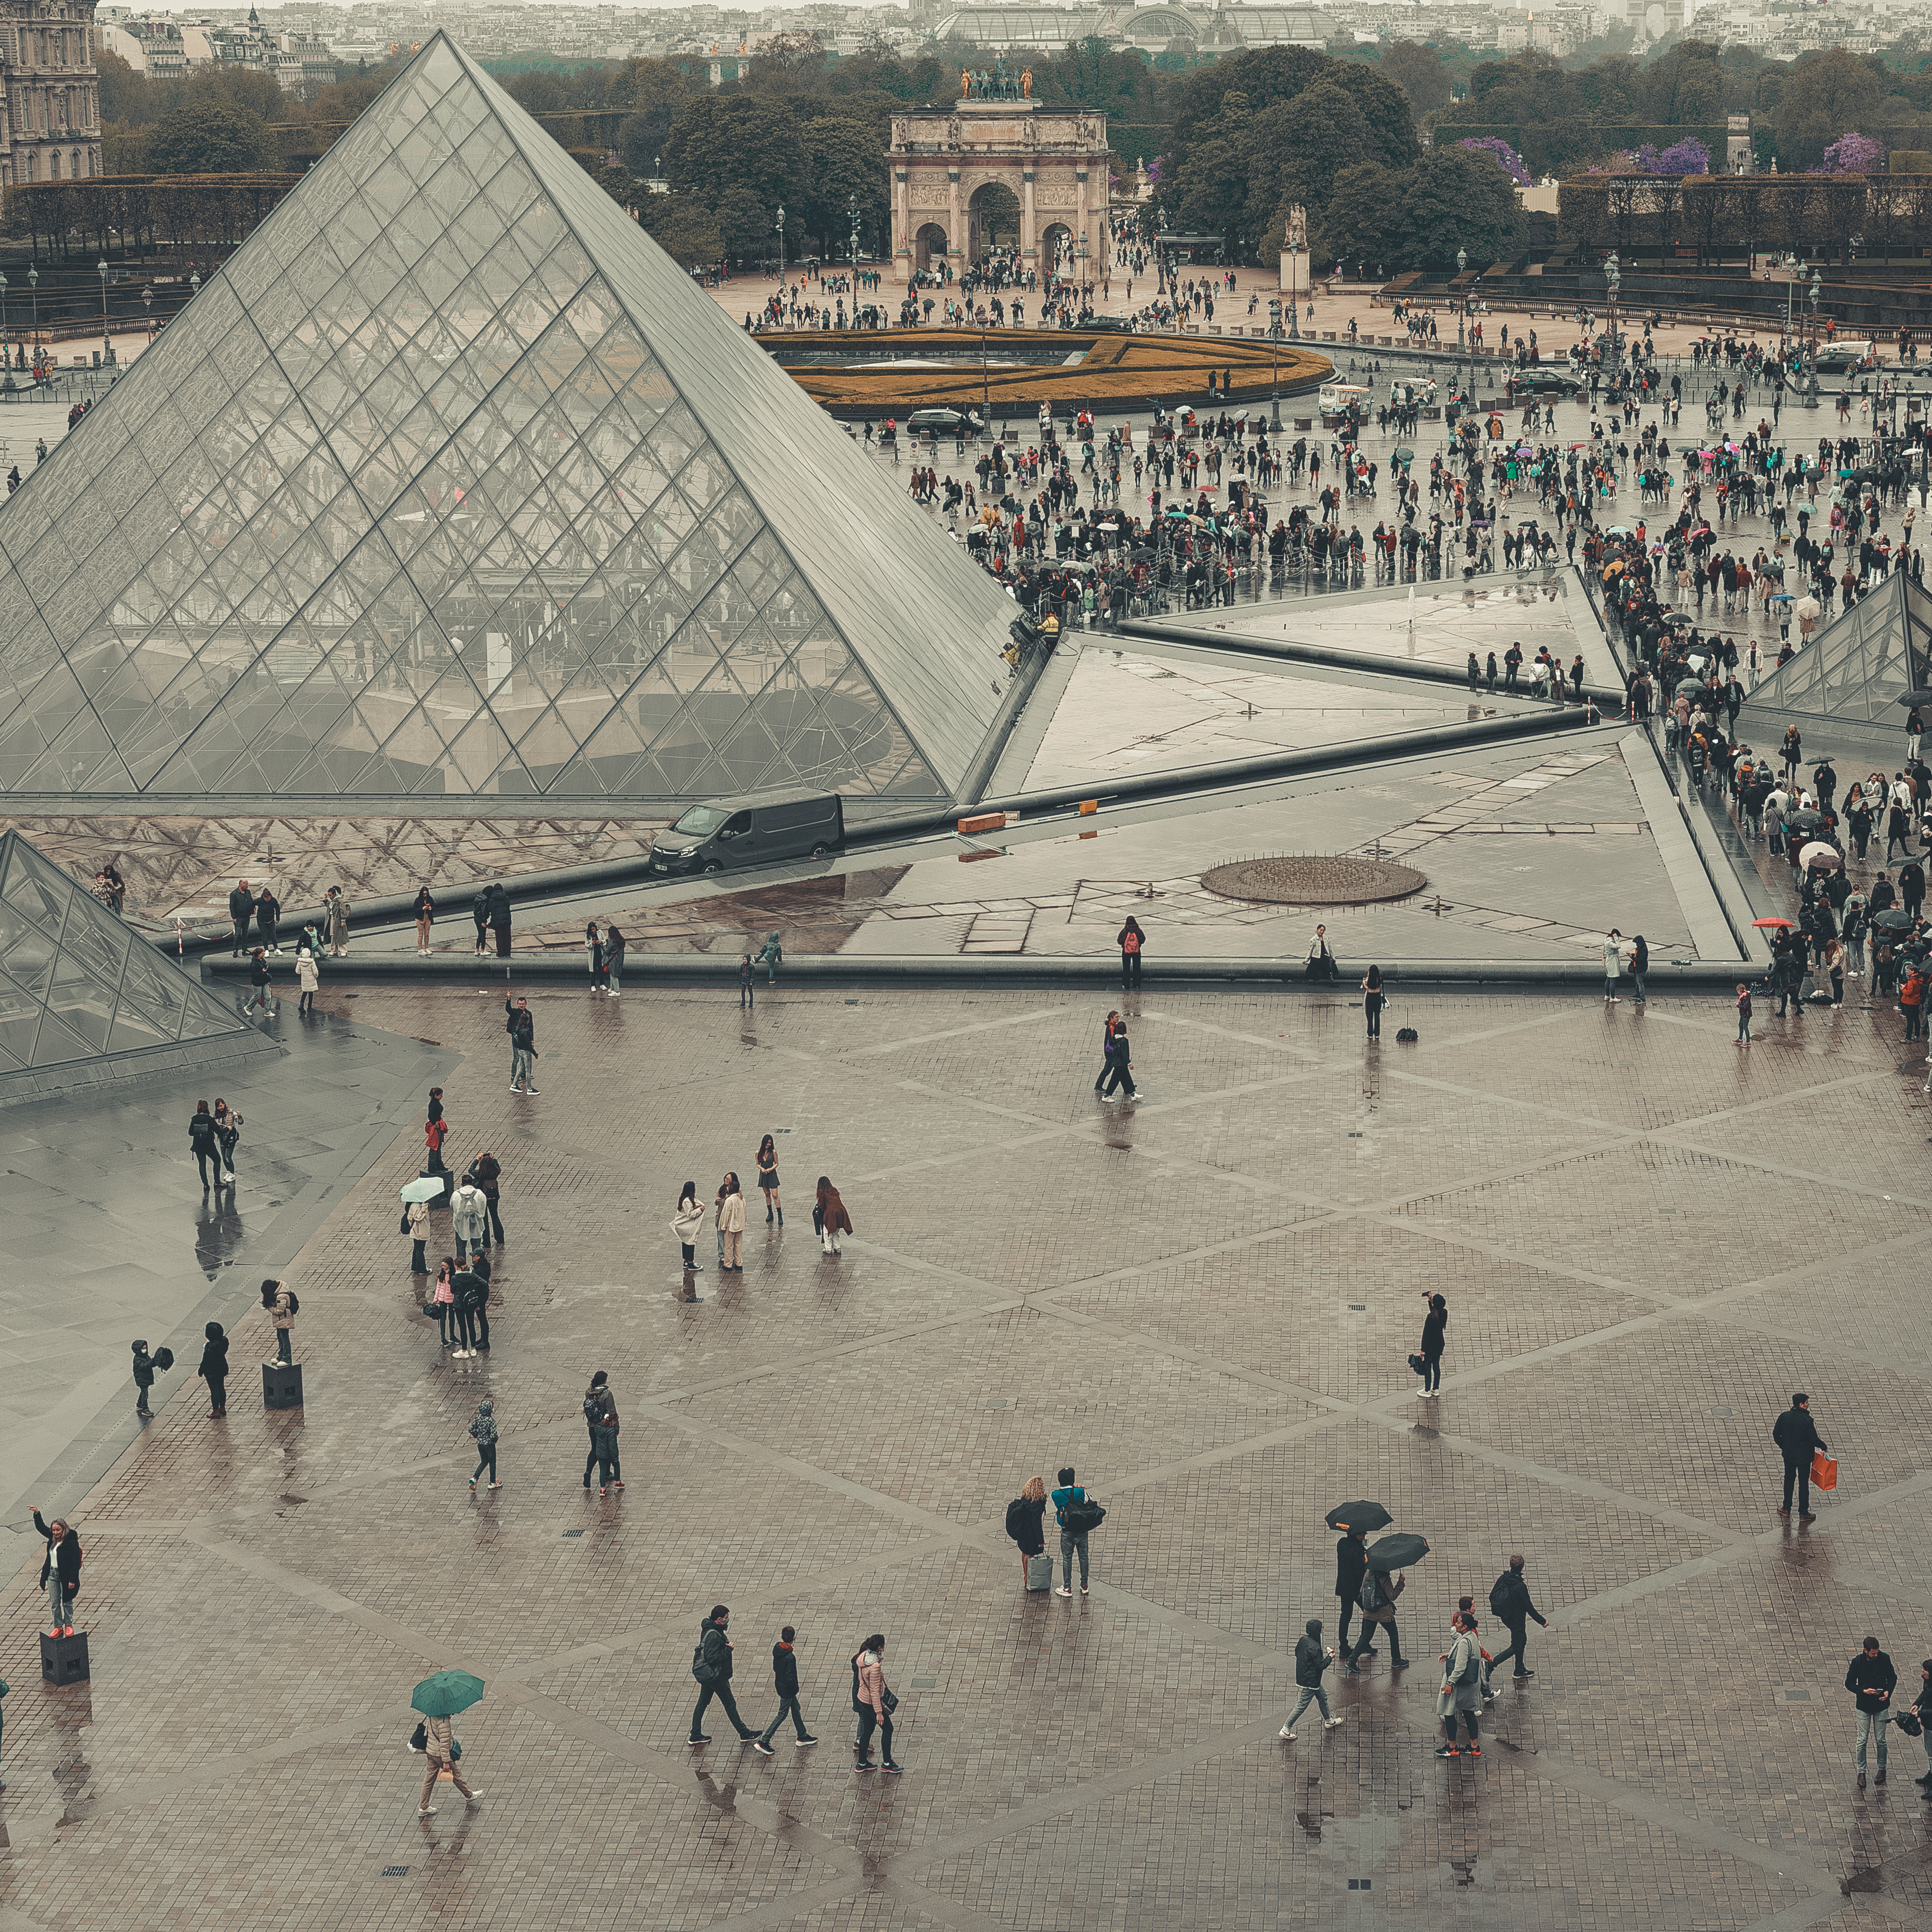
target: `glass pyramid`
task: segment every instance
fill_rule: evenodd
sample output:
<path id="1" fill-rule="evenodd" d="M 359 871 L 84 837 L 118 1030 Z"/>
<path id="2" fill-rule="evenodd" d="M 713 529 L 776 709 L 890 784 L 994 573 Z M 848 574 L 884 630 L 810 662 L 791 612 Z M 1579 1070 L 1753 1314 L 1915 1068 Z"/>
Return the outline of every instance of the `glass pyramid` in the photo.
<path id="1" fill-rule="evenodd" d="M 439 33 L 0 512 L 0 783 L 10 794 L 220 804 L 377 802 L 672 800 L 806 784 L 879 798 L 947 798 L 972 766 L 994 722 L 1010 602 L 482 70 Z"/>
<path id="2" fill-rule="evenodd" d="M 230 1008 L 166 957 L 32 847 L 17 830 L 0 836 L 0 1100 L 62 1084 L 41 1076 L 67 1075 L 110 1060 L 134 1062 L 150 1054 L 181 1065 L 182 1055 L 163 1051 L 196 1045 L 210 1058 L 231 1058 L 236 1046 L 276 1051 Z"/>
<path id="3" fill-rule="evenodd" d="M 1846 724 L 1904 727 L 1905 713 L 1898 701 L 1905 692 L 1925 684 L 1932 662 L 1932 597 L 1900 571 L 1819 630 L 1812 640 L 1750 694 L 1749 706 L 1768 720 L 1790 713 L 1826 718 Z"/>

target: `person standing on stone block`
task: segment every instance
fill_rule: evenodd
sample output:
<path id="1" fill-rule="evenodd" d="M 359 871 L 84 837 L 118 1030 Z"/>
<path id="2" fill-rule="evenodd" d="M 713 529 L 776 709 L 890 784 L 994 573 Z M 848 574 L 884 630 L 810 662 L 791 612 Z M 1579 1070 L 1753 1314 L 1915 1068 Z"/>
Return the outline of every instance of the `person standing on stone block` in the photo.
<path id="1" fill-rule="evenodd" d="M 278 923 L 280 906 L 269 884 L 265 884 L 255 900 L 254 913 L 258 938 L 265 950 L 279 953 Z"/>
<path id="2" fill-rule="evenodd" d="M 46 1634 L 51 1637 L 70 1636 L 74 1634 L 71 1620 L 74 1598 L 77 1595 L 82 1556 L 78 1534 L 62 1518 L 50 1525 L 44 1522 L 38 1505 L 29 1505 L 34 1526 L 47 1544 L 39 1586 L 46 1592 L 52 1625 Z"/>
<path id="3" fill-rule="evenodd" d="M 340 957 L 347 953 L 350 908 L 345 895 L 339 886 L 330 886 L 326 896 L 328 926 L 332 956 Z"/>
<path id="4" fill-rule="evenodd" d="M 260 1284 L 261 1306 L 272 1312 L 277 1343 L 277 1355 L 274 1359 L 284 1366 L 292 1365 L 292 1329 L 298 1307 L 298 1300 L 285 1282 L 268 1278 Z"/>
<path id="5" fill-rule="evenodd" d="M 229 894 L 228 907 L 233 931 L 231 958 L 240 958 L 246 944 L 250 925 L 254 916 L 255 899 L 247 879 L 239 879 L 235 889 Z"/>

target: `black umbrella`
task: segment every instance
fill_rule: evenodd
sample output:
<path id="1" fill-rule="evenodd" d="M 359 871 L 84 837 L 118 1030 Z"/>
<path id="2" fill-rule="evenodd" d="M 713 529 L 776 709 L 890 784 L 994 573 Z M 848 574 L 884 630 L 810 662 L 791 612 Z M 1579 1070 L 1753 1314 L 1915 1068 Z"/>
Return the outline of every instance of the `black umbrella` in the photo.
<path id="1" fill-rule="evenodd" d="M 1784 822 L 1787 827 L 1802 831 L 1813 830 L 1823 826 L 1827 822 L 1823 814 L 1815 809 L 1806 808 L 1785 814 Z"/>
<path id="2" fill-rule="evenodd" d="M 1404 1568 L 1429 1553 L 1430 1546 L 1420 1534 L 1402 1532 L 1383 1536 L 1369 1547 L 1366 1554 L 1367 1568 L 1384 1573 Z"/>
<path id="3" fill-rule="evenodd" d="M 1900 696 L 1897 701 L 1901 704 L 1910 707 L 1932 704 L 1932 688 L 1922 687 L 1909 690 Z"/>
<path id="4" fill-rule="evenodd" d="M 1370 1501 L 1356 1501 L 1336 1506 L 1328 1513 L 1324 1520 L 1329 1528 L 1340 1530 L 1372 1531 L 1385 1527 L 1394 1520 L 1384 1506 Z"/>
<path id="5" fill-rule="evenodd" d="M 1874 916 L 1870 922 L 1874 928 L 1888 933 L 1909 932 L 1914 922 L 1911 916 L 1901 909 L 1886 908 Z"/>

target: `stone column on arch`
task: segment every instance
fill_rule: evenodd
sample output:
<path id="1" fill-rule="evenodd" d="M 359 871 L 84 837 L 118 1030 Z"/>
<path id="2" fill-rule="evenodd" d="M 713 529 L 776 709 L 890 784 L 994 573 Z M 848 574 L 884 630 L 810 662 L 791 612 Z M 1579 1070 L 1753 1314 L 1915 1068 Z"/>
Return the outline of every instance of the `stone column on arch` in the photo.
<path id="1" fill-rule="evenodd" d="M 1074 233 L 1077 257 L 1075 266 L 1076 280 L 1083 280 L 1087 266 L 1096 259 L 1093 238 L 1088 232 L 1088 169 L 1082 167 L 1076 170 L 1076 220 Z"/>
<path id="2" fill-rule="evenodd" d="M 892 227 L 892 248 L 895 260 L 903 262 L 905 284 L 909 290 L 912 286 L 916 266 L 915 241 L 910 207 L 908 170 L 902 167 L 893 170 Z"/>
<path id="3" fill-rule="evenodd" d="M 966 266 L 966 251 L 962 244 L 963 236 L 960 170 L 956 167 L 948 170 L 950 216 L 947 236 L 947 258 L 956 274 Z"/>
<path id="4" fill-rule="evenodd" d="M 1031 267 L 1037 266 L 1037 226 L 1035 207 L 1035 170 L 1030 167 L 1022 170 L 1022 195 L 1021 244 L 1023 266 Z"/>

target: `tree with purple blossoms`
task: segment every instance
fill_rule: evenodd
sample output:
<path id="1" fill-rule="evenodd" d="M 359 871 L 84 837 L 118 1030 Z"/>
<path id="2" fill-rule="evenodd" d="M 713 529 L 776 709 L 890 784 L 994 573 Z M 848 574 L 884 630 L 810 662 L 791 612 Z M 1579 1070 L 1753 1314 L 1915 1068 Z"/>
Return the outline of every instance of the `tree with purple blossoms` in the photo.
<path id="1" fill-rule="evenodd" d="M 1466 149 L 1490 154 L 1514 182 L 1526 188 L 1532 184 L 1532 176 L 1521 155 L 1500 136 L 1492 136 L 1463 140 L 1456 144 Z"/>
<path id="2" fill-rule="evenodd" d="M 1855 173 L 1870 175 L 1878 172 L 1886 152 L 1880 142 L 1856 131 L 1848 132 L 1825 148 L 1821 166 L 1810 172 L 1824 173 Z"/>

